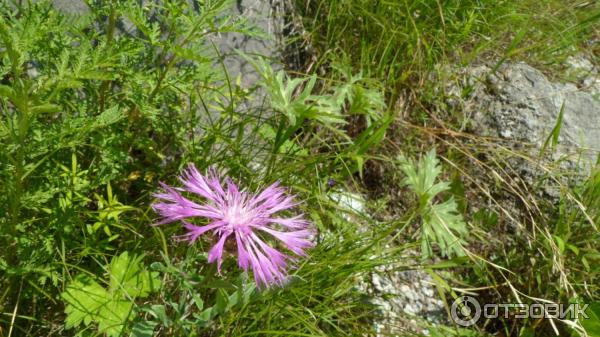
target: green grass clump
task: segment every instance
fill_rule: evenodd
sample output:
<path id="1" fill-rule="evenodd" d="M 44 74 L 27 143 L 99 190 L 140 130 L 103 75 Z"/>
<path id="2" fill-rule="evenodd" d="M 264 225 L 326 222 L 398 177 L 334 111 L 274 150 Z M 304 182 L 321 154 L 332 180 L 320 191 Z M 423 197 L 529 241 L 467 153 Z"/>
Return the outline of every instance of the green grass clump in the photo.
<path id="1" fill-rule="evenodd" d="M 327 1 L 317 0 L 313 1 L 296 1 L 296 8 L 301 14 L 307 33 L 303 36 L 315 50 L 319 64 L 342 62 L 370 77 L 382 82 L 387 92 L 395 97 L 405 90 L 417 90 L 427 85 L 431 75 L 440 64 L 455 63 L 467 63 L 483 59 L 496 61 L 508 57 L 521 57 L 537 64 L 553 64 L 577 50 L 589 49 L 586 42 L 598 35 L 598 7 L 592 3 L 585 6 L 573 1 L 515 1 L 511 0 L 493 1 L 480 0 L 474 1 L 446 0 L 426 1 L 410 0 L 400 1 L 340 0 Z"/>

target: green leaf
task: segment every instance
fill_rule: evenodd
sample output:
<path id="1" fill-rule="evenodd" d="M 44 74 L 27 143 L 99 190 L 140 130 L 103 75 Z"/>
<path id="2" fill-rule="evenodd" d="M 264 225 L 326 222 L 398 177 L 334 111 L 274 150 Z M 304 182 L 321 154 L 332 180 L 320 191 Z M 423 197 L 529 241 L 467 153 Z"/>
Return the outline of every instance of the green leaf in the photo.
<path id="1" fill-rule="evenodd" d="M 559 139 L 564 117 L 565 103 L 563 100 L 559 113 L 559 115 L 555 124 L 555 125 L 542 146 L 540 150 L 540 156 L 543 155 L 549 144 L 551 149 L 555 149 L 559 143 Z"/>
<path id="2" fill-rule="evenodd" d="M 127 323 L 132 317 L 132 311 L 134 307 L 134 300 L 139 297 L 145 297 L 151 292 L 157 290 L 160 285 L 157 272 L 148 272 L 141 263 L 142 257 L 131 257 L 125 252 L 113 258 L 108 268 L 109 278 L 107 290 L 85 274 L 78 275 L 68 286 L 62 297 L 66 303 L 65 311 L 67 315 L 66 324 L 67 328 L 77 327 L 82 323 L 87 326 L 93 322 L 98 324 L 98 331 L 109 336 L 120 336 Z"/>
<path id="3" fill-rule="evenodd" d="M 14 91 L 11 87 L 6 85 L 0 84 L 0 97 L 4 97 L 8 98 L 12 100 L 15 96 L 15 92 Z"/>
<path id="4" fill-rule="evenodd" d="M 110 268 L 110 293 L 116 293 L 121 292 L 126 296 L 131 298 L 140 297 L 144 297 L 156 290 L 160 287 L 160 282 L 157 272 L 150 272 L 144 269 L 141 263 L 142 256 L 130 258 L 126 251 L 119 256 L 111 261 Z"/>
<path id="5" fill-rule="evenodd" d="M 43 105 L 36 106 L 31 108 L 31 113 L 34 115 L 50 113 L 54 113 L 60 111 L 62 107 L 52 104 L 41 104 Z"/>
<path id="6" fill-rule="evenodd" d="M 117 106 L 115 106 L 106 110 L 96 117 L 93 127 L 95 128 L 104 127 L 115 123 L 122 119 L 124 116 Z"/>
<path id="7" fill-rule="evenodd" d="M 280 112 L 286 116 L 291 126 L 296 125 L 298 121 L 308 118 L 316 120 L 326 126 L 345 123 L 344 117 L 341 113 L 343 102 L 341 103 L 335 99 L 335 95 L 325 96 L 311 95 L 317 80 L 316 74 L 309 77 L 290 78 L 284 71 L 274 72 L 270 65 L 263 60 L 257 61 L 246 57 L 247 60 L 252 63 L 260 74 L 262 78 L 261 84 L 269 95 L 272 108 Z"/>
<path id="8" fill-rule="evenodd" d="M 100 311 L 95 319 L 98 323 L 98 330 L 110 336 L 118 337 L 124 329 L 133 308 L 133 303 L 125 300 L 112 300 L 101 307 Z"/>
<path id="9" fill-rule="evenodd" d="M 584 317 L 581 321 L 582 326 L 583 326 L 590 337 L 600 337 L 600 302 L 595 302 L 590 304 L 585 313 L 590 318 L 586 319 Z"/>
<path id="10" fill-rule="evenodd" d="M 111 301 L 111 297 L 105 289 L 86 275 L 82 274 L 76 277 L 67 287 L 62 297 L 67 304 L 65 310 L 67 314 L 66 323 L 66 328 L 71 328 L 76 327 L 82 323 L 89 325 L 98 315 L 102 307 Z"/>
<path id="11" fill-rule="evenodd" d="M 463 244 L 467 243 L 462 239 L 468 235 L 468 229 L 455 201 L 452 197 L 441 203 L 434 202 L 435 197 L 441 193 L 450 189 L 450 183 L 437 180 L 442 170 L 434 150 L 431 150 L 422 158 L 417 161 L 410 160 L 402 156 L 398 158 L 399 165 L 405 176 L 402 183 L 410 188 L 417 196 L 419 203 L 419 211 L 422 219 L 421 236 L 421 248 L 424 259 L 433 256 L 433 242 L 439 247 L 442 255 L 449 256 L 464 256 Z"/>
<path id="12" fill-rule="evenodd" d="M 564 241 L 561 237 L 554 235 L 553 236 L 553 237 L 559 249 L 560 253 L 564 253 L 565 249 L 565 245 L 566 246 Z"/>
<path id="13" fill-rule="evenodd" d="M 449 189 L 450 185 L 448 182 L 442 182 L 436 183 L 437 178 L 442 170 L 434 150 L 430 150 L 426 155 L 417 162 L 408 160 L 402 156 L 399 157 L 400 168 L 407 177 L 403 180 L 403 184 L 411 188 L 418 195 L 420 199 L 425 201 L 426 203 L 436 195 Z"/>
<path id="14" fill-rule="evenodd" d="M 225 312 L 228 307 L 229 297 L 227 293 L 222 289 L 218 289 L 217 292 L 216 299 L 216 303 L 213 307 L 213 313 L 216 314 L 221 314 Z"/>
<path id="15" fill-rule="evenodd" d="M 164 305 L 152 305 L 148 312 L 152 314 L 155 318 L 159 320 L 163 326 L 168 326 L 170 325 L 170 321 L 167 315 L 166 310 Z"/>
<path id="16" fill-rule="evenodd" d="M 130 335 L 130 337 L 150 337 L 154 336 L 154 331 L 155 327 L 159 324 L 157 322 L 149 321 L 141 321 L 143 322 L 138 322 L 133 326 L 132 331 Z"/>
<path id="17" fill-rule="evenodd" d="M 213 313 L 213 307 L 209 307 L 201 312 L 200 314 L 194 314 L 194 316 L 199 322 L 200 323 L 205 323 L 210 321 L 214 314 Z"/>
<path id="18" fill-rule="evenodd" d="M 462 246 L 466 242 L 461 238 L 468 234 L 468 230 L 462 217 L 457 210 L 457 205 L 453 198 L 450 199 L 440 204 L 433 204 L 427 209 L 423 215 L 423 228 L 426 238 L 422 238 L 422 244 L 425 244 L 426 258 L 432 255 L 431 241 L 436 242 L 444 256 L 461 256 L 465 254 Z"/>

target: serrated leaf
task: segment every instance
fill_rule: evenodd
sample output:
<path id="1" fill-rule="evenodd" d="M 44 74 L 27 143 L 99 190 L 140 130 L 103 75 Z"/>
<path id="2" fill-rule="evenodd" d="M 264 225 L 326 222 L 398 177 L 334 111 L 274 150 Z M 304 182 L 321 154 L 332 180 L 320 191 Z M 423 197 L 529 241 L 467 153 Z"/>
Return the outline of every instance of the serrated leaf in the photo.
<path id="1" fill-rule="evenodd" d="M 143 322 L 138 322 L 133 326 L 132 331 L 130 335 L 130 337 L 150 337 L 154 336 L 154 331 L 155 327 L 159 324 L 157 322 L 149 321 L 141 321 Z"/>
<path id="2" fill-rule="evenodd" d="M 97 128 L 98 127 L 104 127 L 116 123 L 124 117 L 120 110 L 115 106 L 109 109 L 108 109 L 103 112 L 94 120 L 93 127 Z"/>
<path id="3" fill-rule="evenodd" d="M 341 112 L 341 105 L 334 98 L 327 96 L 311 95 L 317 80 L 316 74 L 309 77 L 290 78 L 284 71 L 274 72 L 270 65 L 262 60 L 258 61 L 247 58 L 255 67 L 260 74 L 262 78 L 261 84 L 265 89 L 269 95 L 272 108 L 284 114 L 289 121 L 290 125 L 296 125 L 306 118 L 313 119 L 325 125 L 338 124 L 343 124 L 345 121 Z"/>
<path id="4" fill-rule="evenodd" d="M 72 328 L 78 326 L 83 322 L 85 325 L 89 325 L 93 319 L 97 316 L 103 306 L 112 300 L 112 299 L 106 290 L 87 275 L 81 274 L 76 277 L 67 287 L 66 291 L 61 295 L 67 304 L 65 310 L 67 314 L 66 323 L 66 328 Z"/>
<path id="5" fill-rule="evenodd" d="M 122 292 L 125 296 L 133 298 L 138 297 L 144 297 L 160 287 L 160 281 L 156 272 L 150 272 L 144 269 L 141 264 L 142 256 L 138 257 L 130 258 L 128 253 L 124 252 L 119 256 L 111 261 L 110 270 L 110 281 L 109 292 L 114 293 Z"/>
<path id="6" fill-rule="evenodd" d="M 108 282 L 109 286 L 107 290 L 85 274 L 79 275 L 67 286 L 67 290 L 61 295 L 67 304 L 65 311 L 67 313 L 66 328 L 76 327 L 82 323 L 89 325 L 93 322 L 98 324 L 98 331 L 109 336 L 120 336 L 126 324 L 131 318 L 134 302 L 137 297 L 144 297 L 159 287 L 158 273 L 147 271 L 141 262 L 142 257 L 131 257 L 125 252 L 113 258 L 108 268 L 109 278 Z"/>
<path id="7" fill-rule="evenodd" d="M 450 185 L 446 182 L 442 182 L 436 183 L 437 178 L 441 172 L 441 166 L 439 166 L 439 161 L 434 150 L 430 150 L 426 155 L 417 162 L 408 160 L 403 157 L 399 157 L 400 168 L 407 177 L 403 180 L 403 184 L 409 187 L 422 198 L 425 198 L 426 203 L 436 195 L 449 189 Z"/>
<path id="8" fill-rule="evenodd" d="M 425 258 L 432 255 L 431 241 L 436 242 L 444 256 L 461 256 L 465 254 L 462 246 L 466 242 L 461 238 L 467 235 L 468 230 L 463 218 L 457 211 L 457 205 L 453 198 L 450 199 L 440 204 L 434 204 L 429 207 L 428 212 L 423 215 L 423 229 L 426 236 L 426 240 L 421 239 L 425 244 Z"/>
<path id="9" fill-rule="evenodd" d="M 191 60 L 195 61 L 199 63 L 204 63 L 209 62 L 212 60 L 200 54 L 198 50 L 194 50 L 189 48 L 185 48 L 178 46 L 174 46 L 173 48 L 173 52 L 178 56 L 184 59 Z"/>
<path id="10" fill-rule="evenodd" d="M 432 256 L 434 242 L 440 248 L 441 254 L 449 257 L 464 255 L 464 238 L 468 233 L 468 229 L 454 199 L 450 198 L 441 203 L 435 203 L 434 198 L 441 193 L 450 189 L 450 183 L 437 180 L 442 170 L 434 150 L 431 150 L 423 157 L 417 161 L 410 160 L 402 156 L 398 158 L 399 165 L 405 176 L 403 184 L 413 190 L 418 197 L 420 214 L 422 219 L 421 236 L 421 248 L 424 259 Z"/>
<path id="11" fill-rule="evenodd" d="M 115 337 L 120 336 L 127 322 L 133 308 L 133 304 L 131 301 L 123 300 L 112 300 L 101 307 L 99 313 L 95 319 L 98 323 L 98 331 L 105 333 L 109 336 L 113 336 Z"/>

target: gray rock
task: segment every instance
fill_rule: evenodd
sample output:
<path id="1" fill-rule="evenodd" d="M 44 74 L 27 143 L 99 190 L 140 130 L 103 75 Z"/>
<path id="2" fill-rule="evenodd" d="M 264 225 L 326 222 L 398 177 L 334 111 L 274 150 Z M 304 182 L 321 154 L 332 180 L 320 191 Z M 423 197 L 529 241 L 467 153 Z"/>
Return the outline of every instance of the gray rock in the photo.
<path id="1" fill-rule="evenodd" d="M 568 67 L 567 74 L 574 78 L 578 81 L 583 90 L 591 93 L 596 98 L 600 97 L 600 69 L 589 60 L 589 59 L 582 55 L 568 57 L 566 61 Z"/>
<path id="2" fill-rule="evenodd" d="M 238 0 L 236 6 L 230 10 L 232 15 L 244 17 L 253 26 L 257 28 L 264 34 L 261 36 L 253 37 L 236 33 L 229 33 L 218 36 L 214 41 L 221 53 L 225 55 L 224 62 L 230 78 L 236 78 L 239 74 L 243 75 L 241 83 L 243 87 L 253 87 L 259 79 L 259 75 L 255 70 L 253 66 L 243 58 L 238 55 L 236 51 L 240 51 L 251 56 L 258 55 L 271 60 L 271 65 L 276 69 L 281 69 L 280 45 L 277 40 L 283 35 L 283 28 L 284 24 L 281 11 L 278 9 L 283 7 L 282 0 Z"/>
<path id="3" fill-rule="evenodd" d="M 84 0 L 50 0 L 50 3 L 57 9 L 64 13 L 77 16 L 89 13 L 90 9 Z M 13 8 L 15 4 L 19 6 L 26 6 L 30 3 L 38 3 L 46 0 L 18 0 L 13 3 L 9 1 L 9 6 Z"/>
<path id="4" fill-rule="evenodd" d="M 580 71 L 586 73 L 596 73 L 596 70 L 594 64 L 588 59 L 582 55 L 577 55 L 575 56 L 569 56 L 566 61 L 566 65 L 572 70 L 576 71 Z"/>
<path id="5" fill-rule="evenodd" d="M 563 120 L 558 139 L 559 145 L 551 159 L 563 159 L 566 166 L 583 168 L 586 173 L 595 162 L 600 152 L 600 101 L 593 93 L 570 83 L 558 83 L 550 81 L 542 72 L 524 63 L 503 65 L 496 74 L 492 74 L 490 68 L 483 66 L 469 70 L 473 88 L 472 95 L 466 99 L 465 109 L 473 118 L 475 131 L 481 135 L 504 138 L 519 146 L 530 147 L 539 151 L 546 142 L 557 123 L 561 109 L 563 113 Z M 591 63 L 573 61 L 577 67 L 590 71 Z M 587 77 L 587 81 L 597 81 L 597 73 L 591 77 Z"/>
<path id="6" fill-rule="evenodd" d="M 74 14 L 81 14 L 89 12 L 89 8 L 85 2 L 81 0 L 52 0 L 55 7 L 67 13 Z"/>
<path id="7" fill-rule="evenodd" d="M 393 266 L 379 267 L 359 284 L 359 288 L 369 295 L 371 303 L 378 306 L 380 317 L 374 323 L 377 336 L 389 336 L 404 335 L 408 331 L 420 333 L 426 333 L 416 321 L 425 319 L 431 323 L 439 323 L 446 322 L 446 311 L 442 300 L 437 295 L 432 278 L 426 272 L 419 270 L 410 270 L 402 271 L 394 270 Z"/>

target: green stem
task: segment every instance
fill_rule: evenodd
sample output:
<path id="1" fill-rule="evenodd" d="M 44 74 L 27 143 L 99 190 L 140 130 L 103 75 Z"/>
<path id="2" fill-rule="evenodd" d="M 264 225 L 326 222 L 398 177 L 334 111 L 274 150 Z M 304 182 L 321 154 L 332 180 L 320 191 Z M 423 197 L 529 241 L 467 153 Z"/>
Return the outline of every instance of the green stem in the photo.
<path id="1" fill-rule="evenodd" d="M 13 139 L 17 145 L 17 149 L 14 162 L 15 169 L 12 182 L 13 184 L 11 191 L 9 192 L 10 216 L 9 237 L 16 241 L 18 236 L 17 226 L 19 225 L 23 191 L 24 187 L 23 185 L 25 173 L 25 166 L 24 166 L 26 150 L 26 140 L 30 123 L 29 106 L 29 97 L 25 89 L 16 91 L 18 92 L 18 98 L 13 102 L 19 114 L 18 124 L 17 124 L 15 137 Z M 16 256 L 16 249 L 7 249 L 7 259 L 10 264 L 14 264 Z"/>
<path id="2" fill-rule="evenodd" d="M 108 24 L 106 31 L 106 35 L 107 43 L 106 48 L 110 48 L 111 43 L 113 39 L 115 27 L 116 27 L 116 12 L 113 6 L 111 4 L 111 11 Z M 102 84 L 100 89 L 99 106 L 99 112 L 104 111 L 106 96 L 111 83 L 109 80 L 105 80 Z"/>

